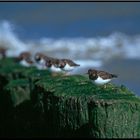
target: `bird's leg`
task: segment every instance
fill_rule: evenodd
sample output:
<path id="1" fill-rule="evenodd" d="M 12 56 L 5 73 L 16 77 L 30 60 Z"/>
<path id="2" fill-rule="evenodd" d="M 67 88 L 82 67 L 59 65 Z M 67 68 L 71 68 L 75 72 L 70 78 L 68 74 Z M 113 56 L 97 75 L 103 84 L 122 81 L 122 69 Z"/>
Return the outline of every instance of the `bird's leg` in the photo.
<path id="1" fill-rule="evenodd" d="M 50 74 L 54 77 L 58 75 L 58 73 L 54 72 L 53 72 Z"/>
<path id="2" fill-rule="evenodd" d="M 64 76 L 69 76 L 71 74 L 69 72 L 65 72 L 63 76 L 66 77 Z"/>

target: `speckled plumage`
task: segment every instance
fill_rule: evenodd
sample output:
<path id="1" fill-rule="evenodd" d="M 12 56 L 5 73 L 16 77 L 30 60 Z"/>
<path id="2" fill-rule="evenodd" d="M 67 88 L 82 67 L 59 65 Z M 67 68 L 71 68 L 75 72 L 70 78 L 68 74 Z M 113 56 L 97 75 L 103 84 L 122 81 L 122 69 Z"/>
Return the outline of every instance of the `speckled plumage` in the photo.
<path id="1" fill-rule="evenodd" d="M 89 79 L 94 83 L 98 85 L 102 85 L 107 83 L 111 81 L 113 77 L 114 78 L 117 78 L 117 75 L 109 73 L 104 71 L 92 69 L 89 69 L 88 71 Z"/>
<path id="2" fill-rule="evenodd" d="M 28 67 L 33 65 L 34 63 L 31 58 L 31 53 L 29 52 L 24 52 L 20 53 L 20 54 L 18 58 L 19 63 L 23 66 Z"/>
<path id="3" fill-rule="evenodd" d="M 59 66 L 63 71 L 68 72 L 73 70 L 77 67 L 81 65 L 77 64 L 73 61 L 69 59 L 60 59 L 59 64 Z"/>

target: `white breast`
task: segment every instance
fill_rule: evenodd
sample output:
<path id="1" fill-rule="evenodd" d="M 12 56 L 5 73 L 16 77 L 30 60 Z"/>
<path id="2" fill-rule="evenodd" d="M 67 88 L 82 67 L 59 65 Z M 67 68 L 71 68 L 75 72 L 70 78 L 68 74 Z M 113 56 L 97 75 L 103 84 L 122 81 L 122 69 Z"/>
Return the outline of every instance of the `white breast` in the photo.
<path id="1" fill-rule="evenodd" d="M 45 66 L 46 63 L 44 59 L 41 59 L 41 60 L 35 63 L 35 67 L 36 65 L 37 69 L 42 70 L 47 69 L 46 64 Z"/>
<path id="2" fill-rule="evenodd" d="M 71 71 L 75 68 L 74 67 L 69 65 L 70 64 L 66 64 L 64 68 L 62 70 L 67 71 Z"/>
<path id="3" fill-rule="evenodd" d="M 37 64 L 36 62 L 35 67 L 36 65 L 37 69 L 42 70 L 48 69 L 47 68 L 46 66 L 42 64 Z"/>
<path id="4" fill-rule="evenodd" d="M 49 69 L 51 72 L 61 72 L 62 70 L 61 69 L 56 67 L 52 65 Z"/>
<path id="5" fill-rule="evenodd" d="M 24 60 L 21 60 L 20 63 L 22 66 L 29 67 L 32 65 L 28 63 Z"/>
<path id="6" fill-rule="evenodd" d="M 111 79 L 103 79 L 100 77 L 99 76 L 96 80 L 92 80 L 93 83 L 97 85 L 102 85 L 107 83 L 111 81 Z"/>
<path id="7" fill-rule="evenodd" d="M 44 59 L 41 59 L 38 63 L 42 65 L 46 65 L 44 64 L 46 63 Z"/>

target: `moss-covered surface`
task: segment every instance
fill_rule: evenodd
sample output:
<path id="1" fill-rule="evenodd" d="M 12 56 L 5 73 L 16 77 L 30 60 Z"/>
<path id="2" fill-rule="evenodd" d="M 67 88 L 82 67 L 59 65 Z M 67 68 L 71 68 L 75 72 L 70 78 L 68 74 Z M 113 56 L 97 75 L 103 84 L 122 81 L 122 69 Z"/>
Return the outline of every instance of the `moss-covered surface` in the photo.
<path id="1" fill-rule="evenodd" d="M 139 114 L 140 99 L 136 96 L 124 86 L 119 87 L 112 84 L 108 84 L 107 88 L 99 87 L 94 85 L 85 77 L 78 75 L 76 76 L 62 77 L 62 76 L 49 79 L 45 77 L 35 83 L 35 92 L 32 93 L 37 95 L 36 102 L 40 108 L 44 113 L 47 121 L 46 124 L 48 127 L 47 129 L 48 135 L 53 136 L 85 136 L 103 138 L 120 138 L 139 137 L 139 133 L 140 133 L 139 129 L 140 113 Z"/>
<path id="2" fill-rule="evenodd" d="M 27 100 L 30 100 L 30 91 L 29 84 L 29 80 L 25 79 L 18 79 L 16 80 L 11 80 L 5 87 L 5 91 L 6 91 L 10 94 L 13 105 L 16 106 L 21 103 Z"/>
<path id="3" fill-rule="evenodd" d="M 7 127 L 12 128 L 7 130 L 13 130 L 11 134 L 13 136 L 30 136 L 35 137 L 39 136 L 50 137 L 85 137 L 108 138 L 140 138 L 140 99 L 136 97 L 134 93 L 129 90 L 124 86 L 117 86 L 112 84 L 108 84 L 106 88 L 94 85 L 89 81 L 88 77 L 80 75 L 66 76 L 60 75 L 56 76 L 52 76 L 49 72 L 45 70 L 41 71 L 36 69 L 35 67 L 27 68 L 21 66 L 15 63 L 12 58 L 0 60 L 0 86 L 1 92 L 0 96 L 2 97 L 0 105 L 0 112 L 4 111 L 7 118 L 5 122 L 9 122 L 8 125 L 2 124 L 6 130 Z M 11 118 L 9 121 L 8 116 L 9 114 L 4 109 L 6 105 L 3 100 L 7 100 L 8 107 L 10 114 Z M 4 120 L 4 116 L 0 118 L 0 124 Z M 9 134 L 11 133 L 4 133 L 5 131 L 1 130 L 0 134 Z"/>

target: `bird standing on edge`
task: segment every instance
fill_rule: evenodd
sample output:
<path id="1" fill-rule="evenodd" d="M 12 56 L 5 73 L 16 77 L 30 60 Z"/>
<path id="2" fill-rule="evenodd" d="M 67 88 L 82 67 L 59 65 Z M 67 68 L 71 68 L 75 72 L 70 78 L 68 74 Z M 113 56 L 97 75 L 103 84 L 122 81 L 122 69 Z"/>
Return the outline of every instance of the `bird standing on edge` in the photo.
<path id="1" fill-rule="evenodd" d="M 35 66 L 38 68 L 36 69 L 42 70 L 47 69 L 46 63 L 46 59 L 50 58 L 49 57 L 42 53 L 38 52 L 39 53 L 36 53 L 34 57 L 35 61 Z"/>
<path id="2" fill-rule="evenodd" d="M 106 84 L 112 80 L 113 78 L 117 78 L 118 76 L 114 74 L 109 73 L 104 71 L 92 69 L 89 69 L 87 74 L 89 75 L 89 79 L 96 85 L 102 85 Z"/>
<path id="3" fill-rule="evenodd" d="M 31 60 L 31 56 L 30 52 L 23 52 L 21 53 L 20 54 L 18 58 L 17 58 L 20 64 L 21 65 L 27 67 L 33 66 L 34 64 L 35 63 Z"/>
<path id="4" fill-rule="evenodd" d="M 69 72 L 73 71 L 76 67 L 80 66 L 81 65 L 77 64 L 76 63 L 69 59 L 60 59 L 59 63 L 59 67 L 66 73 L 67 76 Z"/>
<path id="5" fill-rule="evenodd" d="M 49 71 L 51 72 L 53 76 L 56 76 L 58 74 L 62 74 L 63 72 L 63 71 L 59 66 L 59 64 L 60 60 L 56 58 L 48 58 L 46 61 L 46 66 L 47 66 Z"/>

